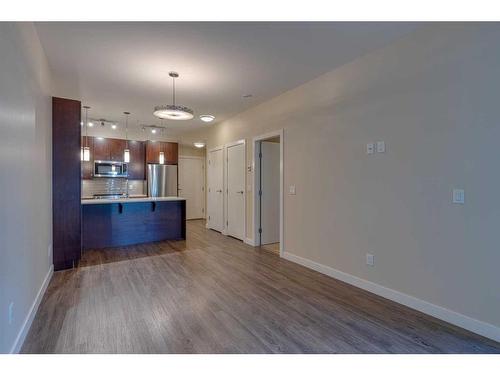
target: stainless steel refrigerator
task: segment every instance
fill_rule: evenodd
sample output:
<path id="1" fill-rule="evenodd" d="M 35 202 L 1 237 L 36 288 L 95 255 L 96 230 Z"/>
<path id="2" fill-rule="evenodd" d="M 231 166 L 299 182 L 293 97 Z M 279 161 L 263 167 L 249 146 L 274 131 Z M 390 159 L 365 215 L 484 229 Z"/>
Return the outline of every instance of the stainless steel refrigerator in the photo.
<path id="1" fill-rule="evenodd" d="M 148 197 L 155 197 L 178 196 L 178 186 L 177 179 L 178 175 L 177 170 L 177 165 L 147 164 L 147 179 Z"/>

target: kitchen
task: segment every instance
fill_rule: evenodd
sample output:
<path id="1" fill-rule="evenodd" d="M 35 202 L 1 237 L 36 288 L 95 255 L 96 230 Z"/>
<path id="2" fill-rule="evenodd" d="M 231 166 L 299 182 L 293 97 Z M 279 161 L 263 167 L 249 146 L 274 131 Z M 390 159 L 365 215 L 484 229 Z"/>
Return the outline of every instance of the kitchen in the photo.
<path id="1" fill-rule="evenodd" d="M 190 184 L 189 177 L 193 172 L 186 167 L 179 173 L 179 161 L 185 158 L 194 158 L 204 165 L 204 143 L 197 142 L 195 147 L 180 144 L 171 137 L 167 137 L 167 129 L 162 120 L 159 125 L 142 125 L 129 128 L 130 112 L 124 112 L 120 120 L 95 119 L 88 116 L 92 108 L 76 100 L 53 98 L 53 109 L 54 211 L 54 262 L 56 270 L 76 267 L 86 250 L 94 250 L 168 240 L 181 241 L 186 240 L 186 211 L 188 205 L 204 199 L 204 175 L 198 188 L 197 198 L 189 194 L 192 189 L 185 188 L 188 199 L 179 195 L 181 183 L 185 185 Z M 190 218 L 203 218 L 204 208 L 197 214 L 189 206 Z M 77 161 L 75 150 L 79 150 Z M 77 167 L 79 176 L 75 179 Z M 75 124 L 68 127 L 68 122 Z M 192 165 L 184 162 L 184 166 Z"/>

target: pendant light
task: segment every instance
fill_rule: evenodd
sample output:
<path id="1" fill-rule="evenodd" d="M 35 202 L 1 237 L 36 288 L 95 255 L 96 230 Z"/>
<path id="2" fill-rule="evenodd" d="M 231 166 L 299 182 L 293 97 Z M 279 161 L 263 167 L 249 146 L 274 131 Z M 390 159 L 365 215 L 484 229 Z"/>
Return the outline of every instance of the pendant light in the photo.
<path id="1" fill-rule="evenodd" d="M 88 146 L 88 137 L 87 133 L 88 127 L 88 110 L 91 108 L 88 106 L 82 106 L 85 110 L 85 145 L 81 150 L 81 160 L 86 161 L 90 161 L 90 149 Z"/>
<path id="2" fill-rule="evenodd" d="M 162 152 L 161 150 L 159 153 L 159 164 L 164 164 L 165 159 L 164 154 L 163 150 Z M 161 119 L 161 127 L 164 128 L 163 125 L 163 119 Z M 162 131 L 163 133 L 163 130 Z M 160 144 L 161 146 L 161 143 Z"/>
<path id="3" fill-rule="evenodd" d="M 128 118 L 130 114 L 130 112 L 124 112 L 124 113 L 126 116 L 126 125 L 125 129 L 126 135 L 126 147 L 124 151 L 124 161 L 125 163 L 129 163 L 130 161 L 130 153 L 128 141 Z"/>
<path id="4" fill-rule="evenodd" d="M 176 104 L 175 99 L 175 79 L 179 77 L 179 74 L 176 72 L 169 72 L 169 76 L 172 77 L 173 85 L 173 105 L 163 105 L 155 106 L 153 114 L 157 117 L 162 119 L 179 120 L 188 120 L 193 118 L 193 110 L 187 107 Z"/>

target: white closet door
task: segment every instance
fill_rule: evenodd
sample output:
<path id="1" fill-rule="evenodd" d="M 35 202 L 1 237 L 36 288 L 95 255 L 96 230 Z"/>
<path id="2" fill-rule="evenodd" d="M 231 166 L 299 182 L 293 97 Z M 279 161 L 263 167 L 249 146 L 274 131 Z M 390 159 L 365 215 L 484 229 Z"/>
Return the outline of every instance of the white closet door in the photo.
<path id="1" fill-rule="evenodd" d="M 261 245 L 279 242 L 280 214 L 280 143 L 262 141 L 261 144 L 261 163 L 260 167 L 261 177 L 260 175 L 261 187 L 260 211 L 261 219 Z"/>
<path id="2" fill-rule="evenodd" d="M 208 182 L 207 186 L 208 192 L 208 214 L 207 223 L 209 228 L 221 231 L 223 230 L 223 210 L 224 212 L 223 203 L 223 149 L 208 152 Z"/>
<path id="3" fill-rule="evenodd" d="M 179 195 L 184 198 L 186 198 L 186 219 L 197 219 L 204 218 L 204 160 L 201 158 L 196 158 L 182 157 L 179 157 Z"/>
<path id="4" fill-rule="evenodd" d="M 238 144 L 227 148 L 227 223 L 226 233 L 231 236 L 244 240 L 245 234 L 245 149 L 245 144 Z"/>

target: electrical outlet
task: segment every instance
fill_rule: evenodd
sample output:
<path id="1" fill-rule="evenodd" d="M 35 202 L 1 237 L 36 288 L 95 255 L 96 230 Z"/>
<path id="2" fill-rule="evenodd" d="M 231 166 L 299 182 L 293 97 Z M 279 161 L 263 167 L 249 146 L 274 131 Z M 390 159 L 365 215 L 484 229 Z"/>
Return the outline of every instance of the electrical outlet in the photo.
<path id="1" fill-rule="evenodd" d="M 12 324 L 13 320 L 13 314 L 14 306 L 14 302 L 12 302 L 9 304 L 8 311 L 8 323 L 9 325 Z"/>
<path id="2" fill-rule="evenodd" d="M 366 264 L 370 266 L 374 266 L 374 255 L 372 254 L 367 253 L 366 256 Z"/>
<path id="3" fill-rule="evenodd" d="M 289 188 L 289 195 L 295 195 L 296 193 L 296 189 L 295 185 L 290 185 Z"/>

